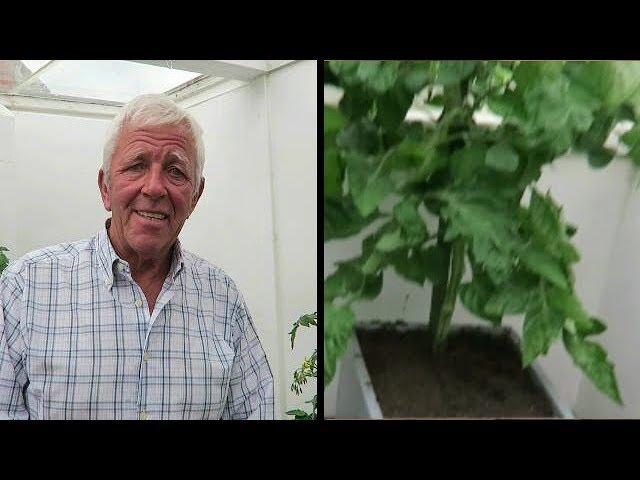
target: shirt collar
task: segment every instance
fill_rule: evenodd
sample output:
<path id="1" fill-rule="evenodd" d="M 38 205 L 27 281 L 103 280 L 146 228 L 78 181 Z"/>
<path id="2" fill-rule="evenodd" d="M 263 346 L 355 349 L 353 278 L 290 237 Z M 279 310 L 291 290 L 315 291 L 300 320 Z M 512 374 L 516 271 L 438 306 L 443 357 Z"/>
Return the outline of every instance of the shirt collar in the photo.
<path id="1" fill-rule="evenodd" d="M 112 218 L 108 218 L 105 222 L 104 227 L 97 232 L 96 248 L 103 273 L 103 280 L 105 284 L 110 289 L 113 284 L 114 274 L 115 269 L 120 267 L 124 271 L 128 271 L 130 265 L 126 261 L 120 258 L 115 251 L 108 235 L 108 229 Z M 175 279 L 182 269 L 184 265 L 184 258 L 179 238 L 174 245 L 172 252 L 172 263 L 169 271 L 172 279 Z"/>

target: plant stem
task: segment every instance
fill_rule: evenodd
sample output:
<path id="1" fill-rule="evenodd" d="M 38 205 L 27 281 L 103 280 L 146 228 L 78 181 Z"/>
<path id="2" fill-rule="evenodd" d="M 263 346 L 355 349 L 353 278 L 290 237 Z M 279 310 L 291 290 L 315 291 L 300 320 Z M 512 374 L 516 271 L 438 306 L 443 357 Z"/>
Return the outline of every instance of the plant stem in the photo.
<path id="1" fill-rule="evenodd" d="M 433 344 L 434 351 L 439 352 L 444 348 L 455 306 L 459 287 L 464 273 L 464 252 L 465 248 L 464 239 L 460 237 L 453 241 L 451 249 L 451 272 L 442 303 Z"/>
<path id="2" fill-rule="evenodd" d="M 428 329 L 432 343 L 432 350 L 436 351 L 436 339 L 440 330 L 439 324 L 441 317 L 441 312 L 447 289 L 449 270 L 447 269 L 445 279 L 443 283 L 433 285 L 432 290 Z M 446 228 L 446 224 L 444 219 L 440 216 L 437 235 L 437 245 L 445 251 L 447 267 L 450 263 L 450 244 L 444 242 L 444 236 Z"/>
<path id="3" fill-rule="evenodd" d="M 433 285 L 428 330 L 430 334 L 432 351 L 436 353 L 442 351 L 449 329 L 450 322 L 454 311 L 458 290 L 464 271 L 464 240 L 460 237 L 451 243 L 443 241 L 446 228 L 446 221 L 440 215 L 438 230 L 438 246 L 444 250 L 448 267 L 445 281 L 441 284 Z M 458 84 L 445 88 L 444 97 L 444 109 L 441 119 L 453 118 L 444 114 L 463 109 L 463 101 L 469 85 L 465 82 L 462 86 Z M 446 124 L 445 135 L 455 135 L 460 133 L 465 129 L 468 120 L 464 115 L 461 119 L 456 116 L 454 125 Z M 449 147 L 450 151 L 454 151 L 455 147 L 450 142 Z"/>

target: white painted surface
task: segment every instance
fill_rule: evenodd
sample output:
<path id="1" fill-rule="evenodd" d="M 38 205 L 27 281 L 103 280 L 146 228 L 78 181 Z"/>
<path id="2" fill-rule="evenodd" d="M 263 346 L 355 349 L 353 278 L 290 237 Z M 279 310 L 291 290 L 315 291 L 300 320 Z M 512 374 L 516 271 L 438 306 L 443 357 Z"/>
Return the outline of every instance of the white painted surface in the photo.
<path id="1" fill-rule="evenodd" d="M 293 352 L 286 340 L 292 324 L 300 315 L 317 311 L 317 125 L 317 61 L 302 61 L 282 68 L 266 77 L 271 150 L 274 234 L 278 298 L 279 337 L 285 341 L 284 348 L 280 350 L 286 367 L 282 395 L 286 394 L 287 408 L 302 408 L 309 411 L 311 406 L 303 402 L 310 400 L 317 389 L 317 381 L 309 381 L 299 397 L 289 387 L 295 370 L 300 366 L 305 356 L 310 356 L 317 344 L 317 328 L 299 328 Z"/>
<path id="2" fill-rule="evenodd" d="M 600 300 L 597 316 L 607 319 L 608 329 L 601 337 L 601 343 L 608 353 L 615 366 L 620 391 L 624 406 L 617 406 L 597 392 L 590 382 L 585 379 L 581 381 L 575 409 L 579 418 L 640 418 L 640 379 L 636 373 L 640 362 L 640 323 L 637 318 L 640 311 L 640 296 L 637 291 L 638 270 L 640 265 L 640 252 L 638 245 L 640 238 L 640 192 L 638 188 L 638 178 L 637 173 L 629 179 L 630 187 L 625 208 L 610 256 L 609 269 L 600 273 L 605 284 Z"/>
<path id="3" fill-rule="evenodd" d="M 185 225 L 180 237 L 184 247 L 220 266 L 235 280 L 245 297 L 273 371 L 276 383 L 276 416 L 282 418 L 290 407 L 288 390 L 298 357 L 291 355 L 287 333 L 296 314 L 315 309 L 316 292 L 315 271 L 307 269 L 316 262 L 317 252 L 308 249 L 309 242 L 315 247 L 315 181 L 316 80 L 311 67 L 303 63 L 275 71 L 273 80 L 262 77 L 248 85 L 208 100 L 190 109 L 203 128 L 206 153 L 205 176 L 206 186 L 198 207 Z M 103 208 L 97 187 L 97 175 L 109 119 L 18 111 L 14 112 L 14 132 L 0 128 L 0 150 L 7 156 L 12 135 L 14 147 L 11 162 L 0 162 L 0 244 L 10 247 L 9 258 L 14 259 L 29 251 L 45 246 L 89 237 L 97 231 L 109 215 Z M 283 276 L 283 315 L 278 315 L 276 291 L 279 271 Z M 307 187 L 303 193 L 289 184 L 300 177 L 313 184 L 314 191 Z M 286 252 L 277 266 L 274 238 L 282 238 L 282 249 Z M 301 332 L 297 353 L 309 346 L 309 333 Z M 271 84 L 276 94 L 267 102 L 266 88 Z M 275 119 L 270 145 L 269 115 Z M 304 278 L 295 277 L 302 270 L 307 272 Z M 274 229 L 274 218 L 282 230 Z M 279 189 L 275 196 L 272 191 L 275 185 Z M 302 235 L 295 235 L 298 227 Z"/>
<path id="4" fill-rule="evenodd" d="M 12 250 L 16 248 L 16 239 L 17 235 L 16 222 L 16 212 L 14 206 L 17 193 L 16 184 L 15 141 L 15 118 L 12 112 L 0 105 L 0 246 L 4 246 Z"/>

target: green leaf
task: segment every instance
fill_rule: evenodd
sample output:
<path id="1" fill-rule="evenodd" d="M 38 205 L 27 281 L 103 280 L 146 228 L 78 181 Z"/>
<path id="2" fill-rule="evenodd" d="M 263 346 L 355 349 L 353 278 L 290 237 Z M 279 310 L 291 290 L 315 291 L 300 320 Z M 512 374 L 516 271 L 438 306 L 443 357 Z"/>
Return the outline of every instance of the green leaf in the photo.
<path id="1" fill-rule="evenodd" d="M 337 361 L 344 353 L 352 333 L 355 320 L 355 315 L 348 306 L 336 307 L 325 301 L 324 308 L 324 382 L 325 387 L 330 383 L 335 374 Z"/>
<path id="2" fill-rule="evenodd" d="M 394 85 L 397 79 L 399 66 L 400 62 L 396 61 L 361 61 L 358 66 L 357 77 L 362 83 L 375 92 L 379 94 L 386 92 Z"/>
<path id="3" fill-rule="evenodd" d="M 364 228 L 381 216 L 378 212 L 374 212 L 365 217 L 361 215 L 350 199 L 344 198 L 339 201 L 325 197 L 324 206 L 324 241 L 326 242 L 335 239 L 343 238 L 351 236 L 359 232 Z"/>
<path id="4" fill-rule="evenodd" d="M 515 206 L 501 198 L 497 191 L 487 190 L 455 190 L 441 191 L 437 196 L 446 202 L 446 206 L 442 208 L 441 213 L 448 222 L 448 226 L 444 240 L 449 241 L 460 235 L 467 239 L 471 250 L 477 261 L 482 264 L 495 284 L 502 283 L 512 271 L 516 250 L 521 248 L 521 240 L 518 234 L 518 228 Z"/>
<path id="5" fill-rule="evenodd" d="M 452 154 L 450 162 L 450 170 L 452 175 L 457 182 L 463 183 L 476 178 L 478 174 L 479 169 L 483 168 L 487 151 L 486 147 L 482 144 L 474 143 L 457 150 Z"/>
<path id="6" fill-rule="evenodd" d="M 357 294 L 364 288 L 365 280 L 365 276 L 360 269 L 358 265 L 358 259 L 339 263 L 336 271 L 325 280 L 324 285 L 324 300 L 329 302 L 340 297 L 345 297 L 351 294 Z"/>
<path id="7" fill-rule="evenodd" d="M 339 131 L 343 127 L 344 123 L 344 119 L 342 115 L 339 110 L 334 107 L 324 105 L 324 137 L 332 133 Z"/>
<path id="8" fill-rule="evenodd" d="M 388 174 L 387 169 L 384 164 L 385 159 L 379 156 L 367 155 L 356 152 L 351 152 L 345 151 L 343 158 L 347 166 L 347 174 L 349 189 L 355 205 L 362 217 L 367 217 L 376 210 L 381 202 L 390 194 L 394 191 L 394 186 Z"/>
<path id="9" fill-rule="evenodd" d="M 563 335 L 564 345 L 576 364 L 602 393 L 603 393 L 622 406 L 622 401 L 620 396 L 614 371 L 614 364 L 607 360 L 607 355 L 605 350 L 597 343 L 585 340 L 577 335 L 573 335 L 565 330 Z"/>
<path id="10" fill-rule="evenodd" d="M 367 89 L 373 93 L 378 94 L 383 93 L 393 86 L 397 79 L 400 62 L 396 61 L 329 61 L 329 69 L 339 78 L 341 84 L 348 87 L 359 87 Z"/>
<path id="11" fill-rule="evenodd" d="M 567 319 L 570 319 L 572 327 L 572 332 L 583 338 L 584 337 L 601 333 L 606 330 L 606 326 L 601 320 L 589 316 L 584 310 L 580 302 L 574 293 L 554 288 L 548 290 L 548 298 L 550 303 L 555 310 L 562 312 Z"/>
<path id="12" fill-rule="evenodd" d="M 361 176 L 361 173 L 350 172 L 354 180 L 352 189 L 352 193 L 354 197 L 354 202 L 360 213 L 364 217 L 368 216 L 376 210 L 380 204 L 387 196 L 393 192 L 393 185 L 388 177 L 384 176 L 374 176 L 367 178 Z"/>
<path id="13" fill-rule="evenodd" d="M 432 246 L 425 249 L 407 249 L 393 256 L 392 263 L 395 270 L 400 276 L 421 286 L 422 286 L 427 278 L 434 284 L 440 284 L 447 280 L 448 266 L 448 259 L 445 247 Z"/>
<path id="14" fill-rule="evenodd" d="M 540 282 L 539 286 L 532 294 L 525 317 L 523 328 L 523 333 L 522 354 L 523 366 L 528 366 L 538 355 L 547 353 L 550 346 L 555 340 L 562 330 L 565 318 L 563 314 L 552 308 L 547 297 L 547 292 L 549 287 L 545 286 L 544 282 Z"/>
<path id="15" fill-rule="evenodd" d="M 324 155 L 324 196 L 330 198 L 339 199 L 342 195 L 343 172 L 339 160 L 339 156 L 337 150 L 333 148 L 325 146 Z"/>
<path id="16" fill-rule="evenodd" d="M 500 286 L 497 286 L 494 292 L 489 296 L 484 307 L 485 312 L 490 315 L 500 317 L 506 314 L 517 314 L 524 313 L 527 309 L 532 293 L 535 289 L 539 281 L 535 276 L 523 271 L 515 271 L 510 277 L 507 282 Z"/>
<path id="17" fill-rule="evenodd" d="M 567 227 L 563 222 L 560 215 L 561 210 L 553 201 L 549 194 L 545 196 L 540 195 L 535 189 L 532 189 L 530 202 L 528 212 L 528 218 L 535 237 L 540 245 L 544 245 L 546 250 L 554 256 L 566 263 L 573 263 L 578 261 L 580 257 L 577 251 L 570 242 L 567 233 Z"/>
<path id="18" fill-rule="evenodd" d="M 512 147 L 505 143 L 501 143 L 493 146 L 487 151 L 485 161 L 486 165 L 496 170 L 510 173 L 517 170 L 519 163 L 519 159 L 518 155 Z"/>
<path id="19" fill-rule="evenodd" d="M 308 413 L 302 410 L 298 409 L 293 409 L 295 410 L 290 410 L 286 412 L 287 415 L 291 415 L 304 417 L 308 416 Z"/>
<path id="20" fill-rule="evenodd" d="M 522 263 L 530 270 L 538 274 L 543 278 L 553 284 L 565 290 L 569 290 L 569 282 L 565 273 L 560 263 L 552 256 L 542 249 L 534 245 L 530 245 L 520 250 L 519 257 Z"/>
<path id="21" fill-rule="evenodd" d="M 485 307 L 494 292 L 493 286 L 486 275 L 478 274 L 474 274 L 472 281 L 461 285 L 459 293 L 463 305 L 472 313 L 481 318 L 489 321 L 495 325 L 500 325 L 502 317 L 499 315 L 491 314 L 486 311 Z"/>
<path id="22" fill-rule="evenodd" d="M 365 275 L 365 279 L 363 287 L 361 293 L 361 299 L 370 300 L 375 299 L 380 293 L 382 289 L 383 283 L 383 273 L 381 270 L 376 276 L 375 274 L 369 275 Z"/>
<path id="23" fill-rule="evenodd" d="M 403 121 L 413 101 L 413 94 L 404 89 L 402 85 L 397 85 L 396 87 L 389 90 L 376 100 L 376 118 L 380 125 L 386 130 L 390 131 L 396 129 Z"/>
<path id="24" fill-rule="evenodd" d="M 441 61 L 439 67 L 435 83 L 446 86 L 458 83 L 470 76 L 473 72 L 478 62 L 474 61 Z"/>
<path id="25" fill-rule="evenodd" d="M 410 62 L 404 62 L 402 67 L 404 70 L 402 73 L 403 83 L 408 90 L 413 93 L 418 93 L 429 83 L 433 81 L 436 75 L 438 66 L 436 62 L 426 61 L 412 61 Z"/>
<path id="26" fill-rule="evenodd" d="M 400 230 L 399 228 L 393 232 L 383 235 L 377 243 L 375 248 L 380 251 L 385 252 L 390 252 L 404 246 L 405 242 Z"/>
<path id="27" fill-rule="evenodd" d="M 7 251 L 9 250 L 5 247 L 0 246 L 0 274 L 2 273 L 4 269 L 8 266 L 9 262 L 9 260 L 3 252 L 3 251 Z"/>
<path id="28" fill-rule="evenodd" d="M 366 155 L 373 155 L 379 152 L 382 145 L 378 128 L 368 120 L 364 119 L 346 125 L 337 135 L 336 140 L 337 146 L 341 149 L 357 152 Z"/>
<path id="29" fill-rule="evenodd" d="M 373 98 L 361 87 L 348 87 L 345 90 L 339 105 L 340 112 L 347 118 L 351 120 L 357 120 L 367 116 L 371 110 L 374 104 Z"/>
<path id="30" fill-rule="evenodd" d="M 591 150 L 588 154 L 588 161 L 591 167 L 596 168 L 603 168 L 611 162 L 614 157 L 614 152 L 602 147 Z"/>
<path id="31" fill-rule="evenodd" d="M 402 236 L 408 245 L 415 246 L 421 245 L 426 239 L 428 234 L 426 226 L 418 211 L 418 199 L 411 197 L 404 199 L 395 206 L 393 210 L 394 217 L 400 226 L 402 232 Z"/>
<path id="32" fill-rule="evenodd" d="M 638 97 L 640 86 L 640 61 L 592 61 L 590 62 L 568 62 L 565 68 L 568 75 L 575 83 L 580 85 L 602 101 L 604 106 L 613 111 L 626 103 L 632 105 L 637 114 Z"/>

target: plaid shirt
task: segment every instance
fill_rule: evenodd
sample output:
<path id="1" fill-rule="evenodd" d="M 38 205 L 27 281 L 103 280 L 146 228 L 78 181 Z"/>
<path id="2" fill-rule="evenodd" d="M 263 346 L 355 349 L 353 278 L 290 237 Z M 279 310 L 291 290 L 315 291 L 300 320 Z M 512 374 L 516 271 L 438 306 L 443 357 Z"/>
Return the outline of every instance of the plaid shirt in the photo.
<path id="1" fill-rule="evenodd" d="M 151 315 L 143 291 L 133 280 L 128 264 L 117 256 L 104 228 L 89 240 L 58 245 L 34 251 L 11 263 L 0 277 L 0 419 L 272 419 L 274 415 L 273 376 L 244 300 L 234 283 L 222 270 L 175 244 L 171 268 Z"/>

